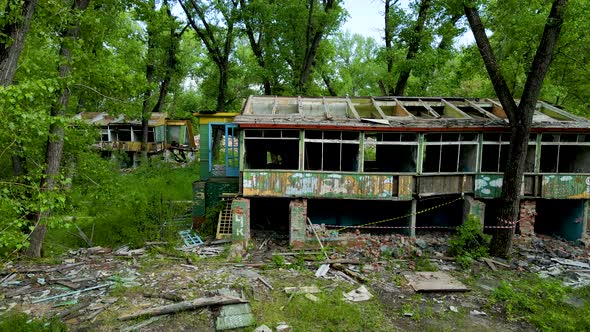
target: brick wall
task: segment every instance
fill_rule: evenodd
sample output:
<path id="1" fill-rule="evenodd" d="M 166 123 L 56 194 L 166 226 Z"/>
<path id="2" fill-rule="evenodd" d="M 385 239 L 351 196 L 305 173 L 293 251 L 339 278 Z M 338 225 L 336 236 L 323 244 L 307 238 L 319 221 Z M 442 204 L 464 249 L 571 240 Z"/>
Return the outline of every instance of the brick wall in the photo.
<path id="1" fill-rule="evenodd" d="M 536 212 L 536 200 L 521 200 L 520 205 L 519 222 L 518 226 L 521 236 L 528 237 L 534 236 L 534 228 Z"/>

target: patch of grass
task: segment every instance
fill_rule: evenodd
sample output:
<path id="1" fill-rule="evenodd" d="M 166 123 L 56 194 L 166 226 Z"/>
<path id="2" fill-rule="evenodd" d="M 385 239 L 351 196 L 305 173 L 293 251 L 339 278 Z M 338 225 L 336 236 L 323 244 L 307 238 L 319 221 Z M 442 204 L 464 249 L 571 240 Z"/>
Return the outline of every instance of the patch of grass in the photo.
<path id="1" fill-rule="evenodd" d="M 579 290 L 564 286 L 561 281 L 549 278 L 544 279 L 534 275 L 521 278 L 514 278 L 510 281 L 503 281 L 494 291 L 491 299 L 492 303 L 502 305 L 509 320 L 516 321 L 527 321 L 543 331 L 590 331 L 590 286 Z M 576 298 L 581 302 L 579 306 L 574 306 L 565 302 L 569 298 Z"/>
<path id="2" fill-rule="evenodd" d="M 342 292 L 351 290 L 338 288 L 332 291 L 325 291 L 315 295 L 320 299 L 316 304 L 301 295 L 295 295 L 291 301 L 287 303 L 289 295 L 285 294 L 280 287 L 276 287 L 277 291 L 274 291 L 269 301 L 252 301 L 252 307 L 257 319 L 257 325 L 266 324 L 273 329 L 279 321 L 285 322 L 291 326 L 294 331 L 391 331 L 395 330 L 390 324 L 378 299 L 374 298 L 369 301 L 357 303 L 348 303 L 342 300 Z M 284 310 L 280 310 L 281 306 L 285 306 Z"/>
<path id="3" fill-rule="evenodd" d="M 417 257 L 415 261 L 415 267 L 416 271 L 431 272 L 439 271 L 438 270 L 437 266 L 432 263 L 428 256 L 423 256 L 421 257 Z"/>
<path id="4" fill-rule="evenodd" d="M 273 255 L 271 261 L 272 259 L 272 263 L 276 268 L 280 268 L 285 266 L 286 264 L 284 256 L 280 255 Z"/>
<path id="5" fill-rule="evenodd" d="M 58 319 L 49 320 L 43 319 L 34 319 L 23 313 L 9 313 L 0 317 L 0 332 L 55 332 L 68 331 L 67 326 Z"/>

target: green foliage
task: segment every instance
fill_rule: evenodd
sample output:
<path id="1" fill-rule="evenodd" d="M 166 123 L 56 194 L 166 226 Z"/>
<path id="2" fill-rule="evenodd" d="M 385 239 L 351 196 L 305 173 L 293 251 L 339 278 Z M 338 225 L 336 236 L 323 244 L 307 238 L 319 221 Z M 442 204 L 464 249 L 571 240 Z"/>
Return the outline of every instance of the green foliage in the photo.
<path id="1" fill-rule="evenodd" d="M 219 219 L 219 215 L 224 208 L 226 203 L 222 201 L 218 201 L 216 205 L 212 207 L 208 207 L 206 210 L 205 222 L 198 228 L 198 231 L 201 236 L 215 236 L 217 231 L 217 226 Z"/>
<path id="2" fill-rule="evenodd" d="M 285 266 L 285 260 L 284 256 L 280 255 L 273 255 L 271 259 L 272 260 L 272 264 L 277 268 L 280 268 Z"/>
<path id="3" fill-rule="evenodd" d="M 519 278 L 513 282 L 503 281 L 494 291 L 492 297 L 492 303 L 499 303 L 503 305 L 508 319 L 517 321 L 522 320 L 527 321 L 543 331 L 586 331 L 590 329 L 590 296 L 587 288 L 580 290 L 575 290 L 565 286 L 558 280 L 550 278 L 544 279 L 535 275 L 525 278 Z M 573 306 L 567 303 L 567 298 L 576 298 L 584 304 L 578 306 Z"/>
<path id="4" fill-rule="evenodd" d="M 121 173 L 110 163 L 95 156 L 88 156 L 88 159 L 82 160 L 80 166 L 84 174 L 74 180 L 75 189 L 70 196 L 71 213 L 90 218 L 81 226 L 88 235 L 94 230 L 94 239 L 96 244 L 110 247 L 125 244 L 132 246 L 141 246 L 145 241 L 177 238 L 177 229 L 190 227 L 190 216 L 183 222 L 177 219 L 190 213 L 191 204 L 179 204 L 174 201 L 191 201 L 192 197 L 191 183 L 198 177 L 198 171 L 194 164 L 184 168 L 175 168 L 171 165 L 161 161 L 153 161 L 127 173 Z"/>
<path id="5" fill-rule="evenodd" d="M 67 326 L 58 319 L 47 320 L 45 319 L 33 319 L 23 313 L 9 313 L 0 317 L 0 332 L 63 332 L 68 331 Z"/>
<path id="6" fill-rule="evenodd" d="M 415 267 L 416 271 L 434 272 L 439 270 L 438 269 L 431 261 L 427 255 L 420 257 L 416 258 L 415 263 Z"/>
<path id="7" fill-rule="evenodd" d="M 490 236 L 483 233 L 479 219 L 474 215 L 469 215 L 467 219 L 457 230 L 457 231 L 449 242 L 450 248 L 450 254 L 456 257 L 459 264 L 464 267 L 468 267 L 471 263 L 474 260 L 488 255 Z"/>

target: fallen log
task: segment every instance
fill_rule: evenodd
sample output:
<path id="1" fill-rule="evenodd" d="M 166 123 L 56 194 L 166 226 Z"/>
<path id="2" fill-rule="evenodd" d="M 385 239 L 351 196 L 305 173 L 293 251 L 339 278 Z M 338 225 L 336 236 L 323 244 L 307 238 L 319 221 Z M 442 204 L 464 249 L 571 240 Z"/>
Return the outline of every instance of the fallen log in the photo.
<path id="1" fill-rule="evenodd" d="M 366 283 L 367 281 L 365 277 L 358 273 L 347 268 L 341 264 L 335 263 L 337 264 L 332 264 L 333 268 L 342 272 L 358 281 L 362 283 Z"/>
<path id="2" fill-rule="evenodd" d="M 183 311 L 192 310 L 203 307 L 210 306 L 233 304 L 246 303 L 249 301 L 235 297 L 225 296 L 221 295 L 217 296 L 201 298 L 158 307 L 138 311 L 131 314 L 123 315 L 118 318 L 119 320 L 124 321 L 131 320 L 143 316 L 158 316 Z"/>

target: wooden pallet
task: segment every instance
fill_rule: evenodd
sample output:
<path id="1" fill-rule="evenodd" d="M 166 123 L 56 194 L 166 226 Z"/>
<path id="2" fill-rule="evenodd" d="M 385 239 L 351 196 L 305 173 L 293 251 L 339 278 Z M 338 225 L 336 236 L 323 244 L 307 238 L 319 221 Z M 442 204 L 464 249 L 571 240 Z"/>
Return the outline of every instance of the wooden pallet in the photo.
<path id="1" fill-rule="evenodd" d="M 232 213 L 231 208 L 233 200 L 233 197 L 222 197 L 222 200 L 225 204 L 223 209 L 219 215 L 217 228 L 216 239 L 226 239 L 232 237 Z"/>

